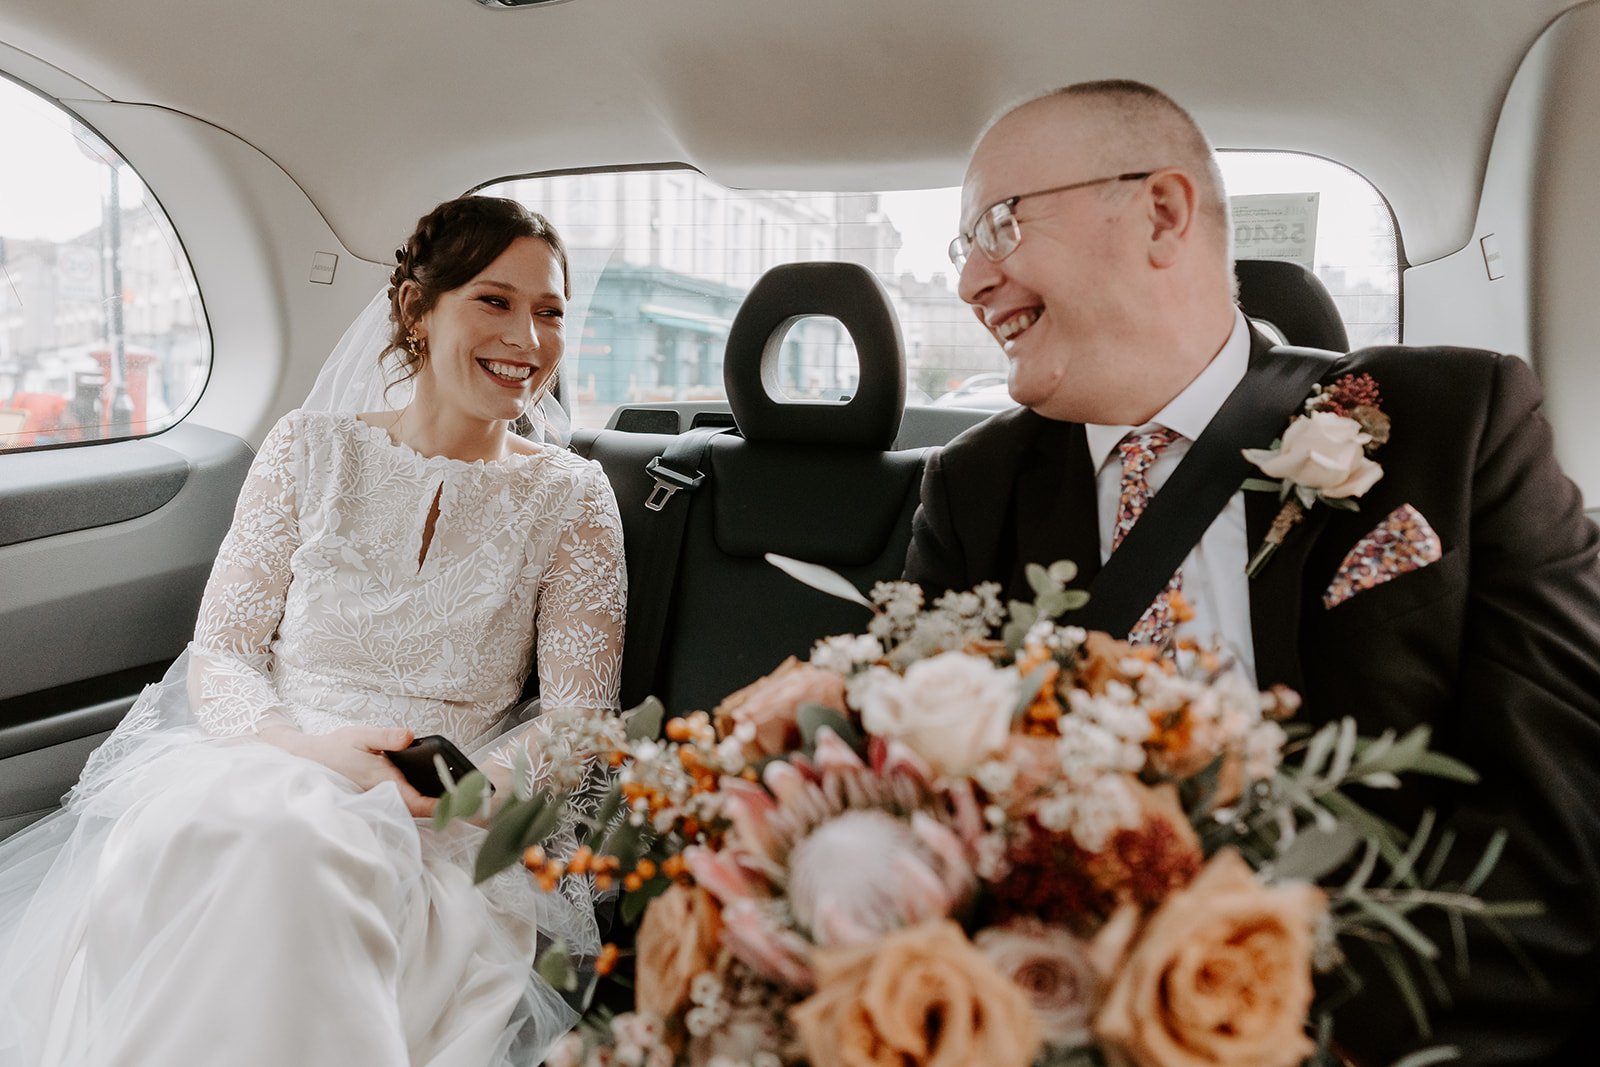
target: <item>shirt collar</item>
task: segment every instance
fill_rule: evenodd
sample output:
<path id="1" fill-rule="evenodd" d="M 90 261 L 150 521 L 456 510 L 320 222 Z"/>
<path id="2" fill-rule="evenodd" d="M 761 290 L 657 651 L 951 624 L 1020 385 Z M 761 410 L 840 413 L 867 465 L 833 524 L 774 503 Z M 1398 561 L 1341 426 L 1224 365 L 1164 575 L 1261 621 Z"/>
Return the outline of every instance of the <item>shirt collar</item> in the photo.
<path id="1" fill-rule="evenodd" d="M 1250 348 L 1250 332 L 1244 315 L 1236 307 L 1234 327 L 1224 345 L 1197 377 L 1142 427 L 1119 425 L 1085 424 L 1087 444 L 1094 470 L 1099 471 L 1129 431 L 1157 425 L 1171 429 L 1190 441 L 1197 439 L 1244 376 L 1248 365 Z"/>

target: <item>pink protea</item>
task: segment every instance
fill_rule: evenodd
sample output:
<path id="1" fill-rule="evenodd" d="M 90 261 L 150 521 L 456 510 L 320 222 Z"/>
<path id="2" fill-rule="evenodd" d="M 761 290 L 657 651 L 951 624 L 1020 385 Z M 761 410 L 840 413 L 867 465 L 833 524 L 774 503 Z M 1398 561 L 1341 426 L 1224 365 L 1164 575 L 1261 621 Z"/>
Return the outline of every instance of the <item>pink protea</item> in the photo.
<path id="1" fill-rule="evenodd" d="M 796 920 L 824 947 L 859 943 L 928 919 L 946 918 L 969 901 L 977 882 L 955 836 L 921 811 L 909 821 L 880 810 L 852 810 L 821 823 L 789 855 L 788 896 Z"/>
<path id="2" fill-rule="evenodd" d="M 781 926 L 761 903 L 751 899 L 737 900 L 723 909 L 722 915 L 724 943 L 734 956 L 759 974 L 789 989 L 808 991 L 815 986 L 815 976 L 808 961 L 810 946 L 800 935 Z"/>

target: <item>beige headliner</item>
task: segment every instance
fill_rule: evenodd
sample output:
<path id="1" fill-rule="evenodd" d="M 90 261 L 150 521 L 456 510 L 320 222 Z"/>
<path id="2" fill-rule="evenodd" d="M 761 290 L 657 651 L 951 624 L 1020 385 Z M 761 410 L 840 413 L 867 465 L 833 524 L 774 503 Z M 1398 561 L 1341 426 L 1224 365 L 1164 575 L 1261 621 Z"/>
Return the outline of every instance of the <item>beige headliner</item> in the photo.
<path id="1" fill-rule="evenodd" d="M 895 188 L 955 184 L 974 133 L 998 107 L 1031 91 L 1085 78 L 1127 76 L 1154 82 L 1190 106 L 1219 146 L 1296 148 L 1338 159 L 1365 173 L 1391 199 L 1412 264 L 1450 253 L 1470 239 L 1477 192 L 1500 104 L 1518 63 L 1541 30 L 1574 0 L 1118 0 L 807 0 L 578 0 L 536 10 L 488 10 L 466 0 L 7 0 L 0 9 L 0 39 L 83 80 L 114 100 L 167 106 L 223 127 L 271 156 L 304 188 L 351 250 L 380 261 L 423 208 L 467 188 L 511 174 L 643 162 L 684 161 L 731 185 L 784 188 Z"/>

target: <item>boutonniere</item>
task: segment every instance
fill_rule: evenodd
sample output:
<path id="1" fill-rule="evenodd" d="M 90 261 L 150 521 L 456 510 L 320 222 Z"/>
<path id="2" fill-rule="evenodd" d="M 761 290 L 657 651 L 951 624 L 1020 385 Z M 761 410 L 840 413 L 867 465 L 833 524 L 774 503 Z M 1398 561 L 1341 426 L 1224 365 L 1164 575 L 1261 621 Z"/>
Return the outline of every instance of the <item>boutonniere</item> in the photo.
<path id="1" fill-rule="evenodd" d="M 1318 502 L 1344 510 L 1358 510 L 1356 499 L 1365 494 L 1382 476 L 1382 467 L 1368 457 L 1389 439 L 1390 419 L 1380 408 L 1379 388 L 1371 375 L 1345 375 L 1328 386 L 1318 385 L 1304 404 L 1304 413 L 1293 416 L 1281 439 L 1267 449 L 1243 449 L 1243 456 L 1268 476 L 1264 479 L 1252 478 L 1243 482 L 1243 490 L 1277 492 L 1283 503 L 1261 545 L 1250 558 L 1245 573 L 1254 579 L 1292 528 L 1304 518 L 1306 511 Z"/>

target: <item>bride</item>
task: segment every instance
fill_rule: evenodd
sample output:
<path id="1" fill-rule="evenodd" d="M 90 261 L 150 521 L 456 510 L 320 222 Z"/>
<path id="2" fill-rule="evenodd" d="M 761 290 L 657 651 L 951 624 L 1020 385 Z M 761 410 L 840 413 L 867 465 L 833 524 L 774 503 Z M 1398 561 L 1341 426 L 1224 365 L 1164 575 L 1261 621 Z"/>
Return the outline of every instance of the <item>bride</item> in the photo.
<path id="1" fill-rule="evenodd" d="M 564 245 L 545 219 L 508 200 L 467 196 L 435 208 L 399 252 L 391 284 L 340 344 L 312 395 L 326 410 L 294 410 L 271 429 L 252 467 L 208 584 L 192 644 L 160 684 L 148 688 L 55 814 L 0 845 L 0 1066 L 403 1065 L 454 1067 L 534 1063 L 577 1016 L 531 968 L 537 946 L 558 936 L 579 953 L 599 949 L 590 900 L 540 893 L 520 868 L 475 887 L 469 870 L 484 832 L 458 820 L 439 832 L 422 820 L 432 809 L 382 754 L 429 733 L 445 734 L 503 782 L 510 769 L 503 719 L 536 661 L 543 708 L 615 710 L 626 582 L 616 504 L 601 470 L 556 446 L 529 443 L 507 429 L 547 392 L 563 352 L 563 312 L 570 290 Z M 400 410 L 364 411 L 385 394 Z"/>

